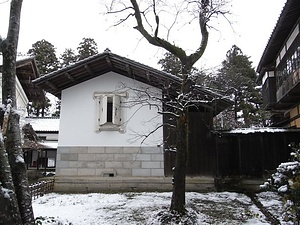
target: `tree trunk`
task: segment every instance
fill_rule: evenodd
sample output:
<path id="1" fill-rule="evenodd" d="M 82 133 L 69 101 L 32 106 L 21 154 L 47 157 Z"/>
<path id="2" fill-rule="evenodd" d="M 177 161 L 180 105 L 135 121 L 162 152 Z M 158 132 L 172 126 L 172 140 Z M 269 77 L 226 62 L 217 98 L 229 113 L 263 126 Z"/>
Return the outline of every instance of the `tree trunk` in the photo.
<path id="1" fill-rule="evenodd" d="M 185 182 L 186 174 L 187 151 L 188 146 L 187 133 L 187 118 L 188 118 L 187 114 L 187 110 L 184 111 L 184 112 L 180 114 L 179 118 L 177 120 L 177 125 L 176 130 L 177 130 L 176 153 L 176 163 L 175 165 L 174 176 L 173 191 L 170 210 L 174 210 L 180 214 L 184 214 L 185 212 L 185 190 L 186 180 Z"/>
<path id="2" fill-rule="evenodd" d="M 10 114 L 9 124 L 9 128 L 6 135 L 5 146 L 8 151 L 9 161 L 11 166 L 12 174 L 13 181 L 18 202 L 20 212 L 22 219 L 23 224 L 26 225 L 34 224 L 34 218 L 32 206 L 31 197 L 27 175 L 26 171 L 26 167 L 23 155 L 23 151 L 21 147 L 21 140 L 19 122 L 19 115 L 14 112 Z"/>
<path id="3" fill-rule="evenodd" d="M 11 169 L 8 160 L 7 154 L 4 147 L 2 140 L 0 142 L 0 213 L 0 225 L 21 225 L 22 223 L 21 217 L 16 196 L 11 174 Z"/>
<path id="4" fill-rule="evenodd" d="M 179 98 L 179 109 L 177 113 L 180 116 L 177 118 L 177 122 L 176 133 L 177 131 L 176 146 L 177 149 L 176 154 L 176 161 L 174 173 L 174 180 L 173 191 L 170 209 L 175 211 L 181 214 L 185 214 L 185 204 L 186 174 L 187 156 L 189 145 L 188 140 L 189 136 L 188 132 L 189 108 L 188 103 L 190 100 L 187 93 L 191 93 L 194 85 L 194 83 L 189 77 L 189 73 L 193 65 L 188 63 L 182 63 L 182 72 L 183 78 Z M 181 108 L 180 106 L 185 106 Z"/>
<path id="5" fill-rule="evenodd" d="M 1 151 L 1 158 L 5 163 L 5 158 L 8 154 L 8 160 L 11 170 L 11 175 L 14 188 L 9 189 L 15 194 L 18 207 L 11 207 L 12 215 L 20 214 L 22 221 L 21 223 L 17 221 L 15 224 L 26 224 L 27 225 L 34 224 L 34 219 L 27 177 L 25 164 L 23 156 L 23 152 L 21 146 L 21 141 L 19 119 L 19 115 L 13 111 L 17 108 L 16 101 L 16 59 L 20 25 L 20 19 L 22 4 L 22 0 L 11 0 L 9 27 L 8 29 L 7 38 L 5 39 L 0 38 L 0 46 L 3 56 L 2 79 L 2 100 L 6 107 L 6 113 L 2 129 L 5 142 L 4 144 L 7 154 L 5 154 L 5 150 Z M 3 181 L 1 176 L 1 186 Z M 1 200 L 6 201 L 2 197 Z"/>

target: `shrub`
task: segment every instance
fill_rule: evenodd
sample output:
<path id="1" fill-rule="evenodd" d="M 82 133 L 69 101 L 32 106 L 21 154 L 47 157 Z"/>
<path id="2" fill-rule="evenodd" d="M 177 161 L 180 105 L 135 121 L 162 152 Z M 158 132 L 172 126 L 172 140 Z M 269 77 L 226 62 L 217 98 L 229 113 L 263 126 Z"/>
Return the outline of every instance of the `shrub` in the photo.
<path id="1" fill-rule="evenodd" d="M 272 174 L 270 178 L 261 186 L 262 189 L 266 189 L 278 192 L 282 196 L 283 196 L 285 201 L 284 204 L 285 213 L 283 215 L 283 219 L 286 221 L 290 221 L 296 224 L 300 224 L 300 145 L 293 143 L 289 145 L 292 149 L 291 156 L 291 160 L 288 162 L 281 163 L 276 170 L 276 172 Z"/>

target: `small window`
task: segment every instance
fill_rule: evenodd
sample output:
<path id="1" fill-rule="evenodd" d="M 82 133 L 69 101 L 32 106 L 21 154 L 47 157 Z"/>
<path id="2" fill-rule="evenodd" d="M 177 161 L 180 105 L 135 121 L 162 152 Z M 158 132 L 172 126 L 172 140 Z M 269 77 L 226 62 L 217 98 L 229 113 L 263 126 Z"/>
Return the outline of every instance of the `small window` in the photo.
<path id="1" fill-rule="evenodd" d="M 107 122 L 114 122 L 112 121 L 113 115 L 112 116 L 113 111 L 113 97 L 108 97 L 107 100 Z"/>
<path id="2" fill-rule="evenodd" d="M 98 131 L 103 130 L 115 130 L 124 131 L 124 113 L 122 107 L 122 100 L 123 100 L 127 97 L 127 93 L 95 93 L 94 96 L 97 106 L 96 108 L 97 112 L 97 129 Z"/>

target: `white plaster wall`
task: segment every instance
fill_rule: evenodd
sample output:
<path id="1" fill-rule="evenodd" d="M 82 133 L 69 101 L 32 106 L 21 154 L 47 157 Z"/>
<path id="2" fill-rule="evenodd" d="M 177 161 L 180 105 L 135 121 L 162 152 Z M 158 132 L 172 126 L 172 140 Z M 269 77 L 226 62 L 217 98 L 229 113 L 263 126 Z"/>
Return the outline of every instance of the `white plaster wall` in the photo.
<path id="1" fill-rule="evenodd" d="M 162 116 L 157 113 L 158 111 L 156 107 L 151 107 L 147 106 L 141 107 L 141 103 L 133 105 L 128 103 L 130 107 L 121 109 L 126 111 L 126 117 L 128 121 L 126 125 L 126 133 L 121 133 L 118 131 L 96 131 L 96 103 L 93 97 L 95 92 L 111 92 L 117 90 L 120 92 L 127 90 L 129 97 L 127 103 L 135 99 L 137 95 L 133 90 L 128 88 L 151 88 L 161 96 L 161 90 L 112 72 L 105 74 L 64 90 L 62 94 L 61 111 L 60 124 L 58 146 L 66 146 L 70 147 L 75 146 L 140 146 L 142 140 L 138 135 L 146 135 L 155 129 L 158 125 L 162 124 Z M 143 146 L 155 146 L 162 144 L 163 132 L 161 128 L 143 142 Z"/>
<path id="2" fill-rule="evenodd" d="M 25 108 L 25 110 L 28 103 L 28 99 L 20 83 L 18 78 L 16 76 L 16 96 L 17 104 L 18 108 Z M 0 93 L 2 93 L 2 73 L 0 73 Z M 0 99 L 2 96 L 3 95 L 0 95 Z"/>
<path id="3" fill-rule="evenodd" d="M 25 117 L 27 116 L 27 105 L 29 101 L 19 81 L 17 77 L 16 78 L 16 93 L 17 109 L 20 111 L 18 112 L 23 114 L 21 115 Z"/>
<path id="4" fill-rule="evenodd" d="M 49 141 L 57 141 L 58 139 L 58 134 L 56 133 L 38 133 L 37 131 L 37 135 L 40 136 L 46 136 L 46 140 Z"/>
<path id="5" fill-rule="evenodd" d="M 18 111 L 21 116 L 26 117 L 27 113 L 27 108 L 26 108 L 29 101 L 19 81 L 17 77 L 16 78 L 16 99 L 17 107 Z M 2 104 L 2 73 L 0 73 L 0 101 Z M 1 62 L 0 64 L 1 66 Z"/>

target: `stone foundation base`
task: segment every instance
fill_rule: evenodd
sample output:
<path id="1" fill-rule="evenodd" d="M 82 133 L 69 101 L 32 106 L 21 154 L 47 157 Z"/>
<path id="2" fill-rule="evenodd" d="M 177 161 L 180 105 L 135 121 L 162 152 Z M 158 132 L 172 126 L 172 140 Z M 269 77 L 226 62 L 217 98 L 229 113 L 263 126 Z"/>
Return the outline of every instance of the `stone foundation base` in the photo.
<path id="1" fill-rule="evenodd" d="M 78 193 L 99 192 L 113 192 L 142 191 L 172 191 L 172 177 L 107 177 L 62 177 L 60 176 L 55 178 L 54 192 Z M 186 178 L 186 191 L 215 191 L 214 178 L 212 177 L 194 177 L 192 178 Z"/>

